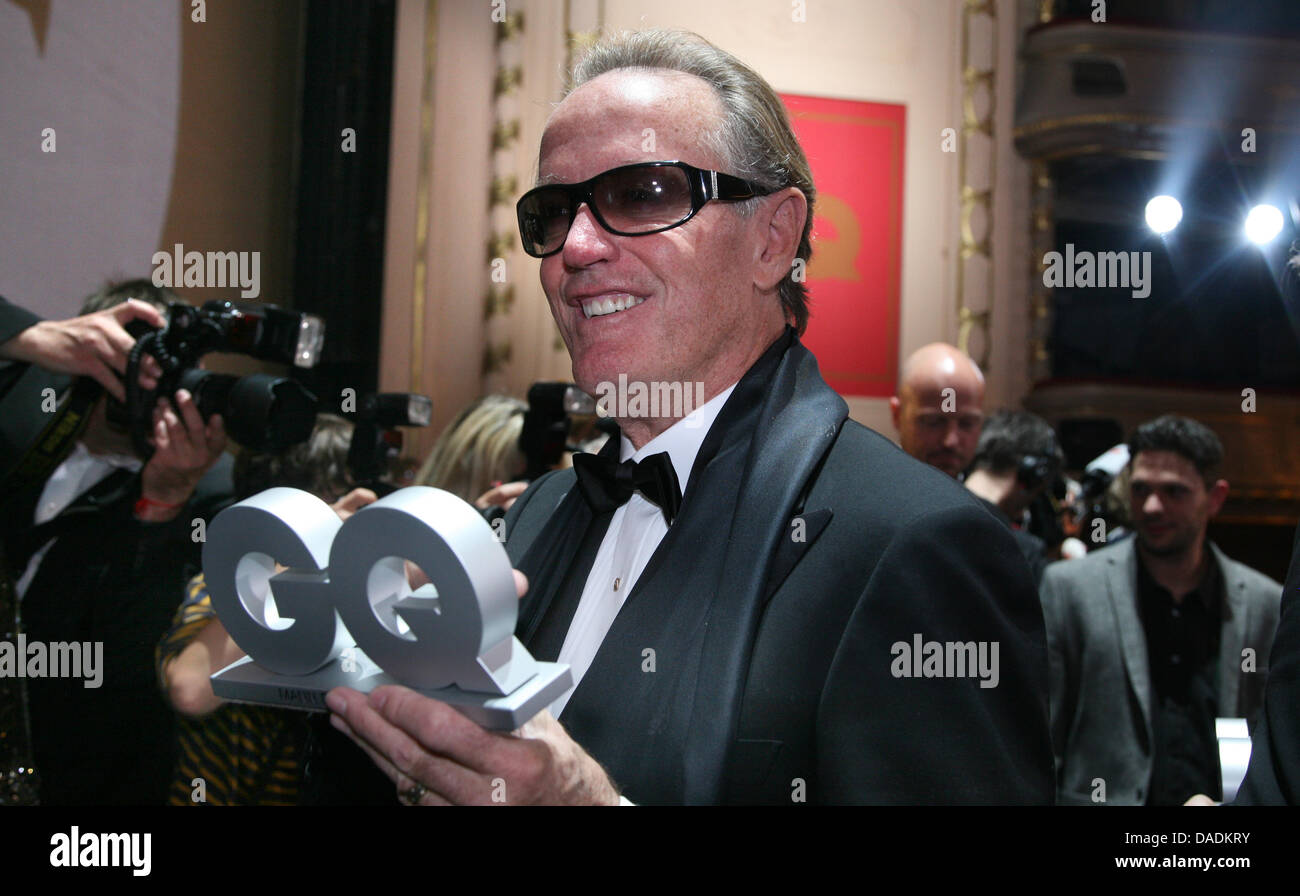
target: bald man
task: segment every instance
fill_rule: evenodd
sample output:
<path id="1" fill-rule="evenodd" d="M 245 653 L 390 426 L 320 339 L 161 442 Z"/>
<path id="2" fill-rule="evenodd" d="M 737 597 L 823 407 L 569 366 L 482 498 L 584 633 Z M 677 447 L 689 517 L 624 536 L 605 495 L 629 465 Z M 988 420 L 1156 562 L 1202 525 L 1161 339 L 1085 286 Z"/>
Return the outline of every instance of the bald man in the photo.
<path id="1" fill-rule="evenodd" d="M 974 457 L 983 420 L 984 376 L 975 362 L 957 348 L 944 343 L 932 343 L 921 348 L 908 357 L 903 366 L 899 394 L 890 399 L 891 415 L 899 434 L 901 447 L 910 455 L 955 477 L 965 470 Z"/>

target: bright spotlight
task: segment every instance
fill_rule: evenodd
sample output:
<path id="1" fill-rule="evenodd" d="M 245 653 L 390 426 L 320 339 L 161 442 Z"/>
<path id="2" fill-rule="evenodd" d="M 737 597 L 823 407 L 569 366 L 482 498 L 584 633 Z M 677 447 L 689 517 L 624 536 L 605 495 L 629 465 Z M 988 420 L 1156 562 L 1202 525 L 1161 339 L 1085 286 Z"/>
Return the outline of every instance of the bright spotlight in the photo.
<path id="1" fill-rule="evenodd" d="M 1283 216 L 1280 210 L 1274 206 L 1266 204 L 1261 204 L 1252 208 L 1245 221 L 1245 232 L 1248 239 L 1258 245 L 1264 245 L 1276 238 L 1283 228 Z"/>
<path id="2" fill-rule="evenodd" d="M 1180 222 L 1183 214 L 1181 204 L 1174 197 L 1167 195 L 1158 195 L 1149 200 L 1145 208 L 1145 220 L 1149 227 L 1156 233 L 1162 235 L 1170 232 L 1176 228 Z"/>

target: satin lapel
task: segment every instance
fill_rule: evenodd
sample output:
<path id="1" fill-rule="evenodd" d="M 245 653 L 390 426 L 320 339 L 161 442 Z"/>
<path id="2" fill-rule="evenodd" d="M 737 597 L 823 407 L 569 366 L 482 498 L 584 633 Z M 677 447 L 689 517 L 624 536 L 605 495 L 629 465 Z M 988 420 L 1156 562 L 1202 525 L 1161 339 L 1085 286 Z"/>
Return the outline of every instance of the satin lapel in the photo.
<path id="1" fill-rule="evenodd" d="M 1129 683 L 1141 707 L 1149 746 L 1153 741 L 1150 675 L 1144 628 L 1137 609 L 1137 563 L 1133 538 L 1122 543 L 1108 563 L 1106 582 L 1109 599 L 1115 616 L 1122 656 Z"/>
<path id="2" fill-rule="evenodd" d="M 527 646 L 564 583 L 594 518 L 591 509 L 576 487 L 571 487 L 552 513 L 542 506 L 536 510 L 544 514 L 543 528 L 514 565 L 529 578 L 529 590 L 521 606 L 516 631 L 521 642 Z M 608 526 L 609 514 L 603 518 L 603 526 Z M 572 486 L 572 473 L 565 476 Z"/>
<path id="3" fill-rule="evenodd" d="M 847 416 L 847 404 L 822 381 L 813 355 L 795 340 L 780 363 L 761 406 L 722 563 L 721 587 L 710 598 L 703 656 L 685 754 L 685 800 L 688 804 L 717 803 L 724 797 L 726 759 L 738 720 L 748 664 L 758 626 L 769 567 L 807 480 L 833 442 Z"/>
<path id="4" fill-rule="evenodd" d="M 1239 712 L 1239 688 L 1242 664 L 1242 650 L 1245 645 L 1248 608 L 1244 596 L 1246 584 L 1237 573 L 1236 567 L 1219 550 L 1216 545 L 1210 544 L 1213 554 L 1222 574 L 1224 586 L 1224 597 L 1228 606 L 1228 618 L 1222 619 L 1219 665 L 1219 701 L 1218 716 L 1223 717 L 1237 717 Z"/>

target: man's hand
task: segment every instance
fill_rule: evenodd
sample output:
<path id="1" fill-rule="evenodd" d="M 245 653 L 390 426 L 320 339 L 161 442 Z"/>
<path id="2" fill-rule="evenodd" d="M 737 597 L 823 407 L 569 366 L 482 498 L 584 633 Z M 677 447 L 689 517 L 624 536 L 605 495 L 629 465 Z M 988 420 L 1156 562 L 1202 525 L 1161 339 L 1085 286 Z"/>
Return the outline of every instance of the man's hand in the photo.
<path id="1" fill-rule="evenodd" d="M 214 414 L 205 426 L 190 393 L 183 389 L 176 392 L 176 403 L 179 414 L 164 400 L 160 400 L 155 416 L 153 436 L 155 452 L 142 471 L 142 496 L 149 505 L 140 517 L 142 521 L 159 522 L 173 519 L 187 501 L 201 478 L 219 458 L 226 445 L 226 436 L 220 415 Z"/>
<path id="2" fill-rule="evenodd" d="M 619 796 L 602 767 L 572 739 L 546 709 L 514 733 L 504 734 L 485 730 L 448 705 L 399 686 L 382 686 L 367 696 L 349 688 L 336 688 L 327 695 L 332 724 L 356 742 L 394 783 L 404 802 L 422 805 L 562 804 L 619 805 Z"/>
<path id="3" fill-rule="evenodd" d="M 619 795 L 600 765 L 569 736 L 546 709 L 511 735 L 487 731 L 448 705 L 399 686 L 382 686 L 367 696 L 348 688 L 336 688 L 326 695 L 333 725 L 354 740 L 394 782 L 404 803 L 426 805 L 475 804 L 577 804 L 620 805 Z M 528 589 L 528 580 L 518 569 L 513 571 L 517 593 L 521 599 Z"/>
<path id="4" fill-rule="evenodd" d="M 123 327 L 133 320 L 142 320 L 154 327 L 163 327 L 166 321 L 159 311 L 145 302 L 133 299 L 103 311 L 62 321 L 41 321 L 22 331 L 0 346 L 0 357 L 33 363 L 52 372 L 93 377 L 119 401 L 125 400 L 124 387 L 118 375 L 125 374 L 127 357 L 136 340 Z M 147 390 L 155 388 L 161 371 L 154 359 L 146 355 L 141 362 L 140 385 Z"/>

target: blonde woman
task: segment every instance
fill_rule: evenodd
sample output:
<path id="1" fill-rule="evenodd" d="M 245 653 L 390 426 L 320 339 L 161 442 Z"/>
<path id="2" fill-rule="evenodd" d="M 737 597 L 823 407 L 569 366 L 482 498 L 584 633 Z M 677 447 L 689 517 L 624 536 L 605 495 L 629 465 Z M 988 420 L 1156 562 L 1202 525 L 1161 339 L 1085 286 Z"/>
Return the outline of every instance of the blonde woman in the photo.
<path id="1" fill-rule="evenodd" d="M 495 504 L 507 507 L 526 487 L 526 483 L 512 481 L 521 476 L 525 468 L 525 459 L 518 445 L 527 406 L 523 401 L 504 395 L 489 395 L 468 406 L 441 434 L 416 476 L 413 484 L 431 486 L 451 492 L 483 509 Z"/>

